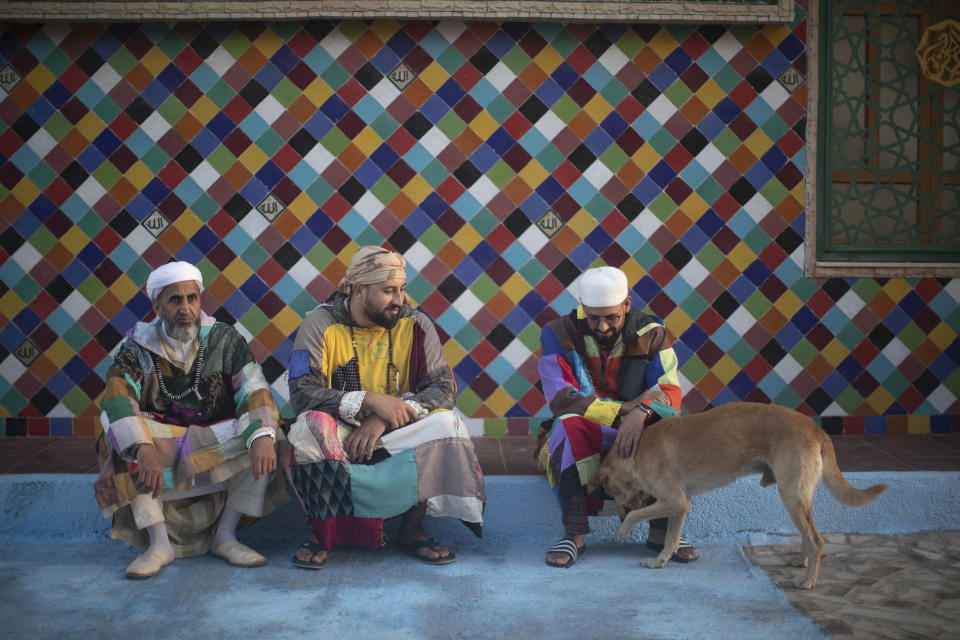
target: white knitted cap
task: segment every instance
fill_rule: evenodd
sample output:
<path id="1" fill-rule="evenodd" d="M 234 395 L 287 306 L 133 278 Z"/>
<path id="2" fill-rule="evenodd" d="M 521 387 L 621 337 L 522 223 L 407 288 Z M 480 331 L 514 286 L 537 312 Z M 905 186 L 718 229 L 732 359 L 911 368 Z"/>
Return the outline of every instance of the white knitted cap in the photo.
<path id="1" fill-rule="evenodd" d="M 619 269 L 607 266 L 588 269 L 579 278 L 580 301 L 583 306 L 601 308 L 615 306 L 624 302 L 629 293 L 626 275 Z"/>
<path id="2" fill-rule="evenodd" d="M 197 282 L 199 289 L 203 290 L 202 273 L 193 265 L 183 261 L 164 264 L 152 272 L 148 278 L 146 285 L 147 294 L 152 301 L 156 300 L 164 288 L 175 283 L 192 280 Z"/>

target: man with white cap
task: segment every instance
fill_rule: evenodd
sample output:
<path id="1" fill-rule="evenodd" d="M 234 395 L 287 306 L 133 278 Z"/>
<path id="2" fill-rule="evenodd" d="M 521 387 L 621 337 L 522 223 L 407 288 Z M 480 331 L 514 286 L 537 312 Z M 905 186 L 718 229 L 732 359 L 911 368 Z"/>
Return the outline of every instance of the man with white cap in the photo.
<path id="1" fill-rule="evenodd" d="M 583 536 L 589 532 L 588 515 L 596 515 L 602 506 L 603 496 L 588 496 L 586 486 L 606 453 L 615 447 L 622 457 L 635 454 L 643 427 L 659 415 L 677 415 L 681 404 L 677 358 L 663 324 L 631 307 L 627 278 L 620 269 L 607 266 L 588 269 L 579 278 L 580 305 L 568 315 L 551 321 L 542 329 L 539 371 L 543 390 L 554 418 L 549 430 L 541 429 L 539 457 L 561 506 L 564 536 L 546 552 L 547 565 L 570 568 L 584 551 Z M 653 521 L 647 547 L 661 550 L 666 528 L 666 520 Z M 683 540 L 674 560 L 688 562 L 697 559 L 696 550 Z"/>
<path id="2" fill-rule="evenodd" d="M 126 575 L 131 578 L 150 578 L 176 558 L 210 553 L 238 567 L 262 566 L 267 559 L 235 539 L 241 516 L 261 517 L 288 501 L 282 475 L 275 472 L 278 415 L 271 391 L 244 338 L 231 326 L 215 321 L 201 310 L 202 274 L 194 265 L 180 261 L 159 266 L 147 279 L 146 289 L 157 317 L 151 322 L 138 322 L 115 353 L 113 364 L 108 368 L 101 408 L 102 432 L 97 442 L 102 466 L 95 488 L 96 497 L 105 517 L 113 516 L 113 537 L 148 549 L 127 566 Z"/>
<path id="3" fill-rule="evenodd" d="M 291 485 L 305 512 L 312 532 L 293 558 L 293 565 L 306 569 L 324 568 L 330 548 L 345 544 L 375 548 L 386 545 L 385 519 L 401 516 L 397 544 L 418 560 L 435 566 L 454 562 L 454 553 L 424 532 L 424 515 L 457 517 L 479 536 L 485 497 L 482 474 L 465 424 L 453 410 L 457 389 L 435 326 L 425 314 L 412 308 L 406 294 L 406 262 L 402 254 L 370 245 L 356 251 L 338 290 L 307 316 L 297 333 L 289 366 L 290 401 L 299 416 L 289 431 L 289 446 L 284 461 Z"/>

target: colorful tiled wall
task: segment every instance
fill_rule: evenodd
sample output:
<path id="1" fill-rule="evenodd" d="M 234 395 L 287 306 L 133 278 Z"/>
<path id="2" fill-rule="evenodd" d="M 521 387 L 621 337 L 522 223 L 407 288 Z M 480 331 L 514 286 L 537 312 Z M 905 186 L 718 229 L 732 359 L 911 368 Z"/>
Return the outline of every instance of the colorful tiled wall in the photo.
<path id="1" fill-rule="evenodd" d="M 329 294 L 359 244 L 387 244 L 409 259 L 409 293 L 439 325 L 460 391 L 458 405 L 476 429 L 494 435 L 529 433 L 547 412 L 536 381 L 539 326 L 576 304 L 571 282 L 588 265 L 619 265 L 634 283 L 634 302 L 663 318 L 676 337 L 688 412 L 739 399 L 774 401 L 819 416 L 832 432 L 950 431 L 960 415 L 960 280 L 809 279 L 803 276 L 806 94 L 806 17 L 801 4 L 793 26 L 691 26 L 462 22 L 331 22 L 5 25 L 0 32 L 0 425 L 5 435 L 89 435 L 110 351 L 150 306 L 142 288 L 150 270 L 174 257 L 198 263 L 205 276 L 204 308 L 244 332 L 288 414 L 284 373 L 294 333 L 303 315 Z"/>

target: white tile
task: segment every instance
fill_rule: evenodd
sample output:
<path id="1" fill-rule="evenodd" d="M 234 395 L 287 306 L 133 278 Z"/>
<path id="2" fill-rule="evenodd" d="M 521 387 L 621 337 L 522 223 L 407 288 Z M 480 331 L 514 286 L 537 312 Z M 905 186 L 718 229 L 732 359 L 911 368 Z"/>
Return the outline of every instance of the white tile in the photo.
<path id="1" fill-rule="evenodd" d="M 206 191 L 220 176 L 216 169 L 204 159 L 190 174 L 190 178 L 200 187 Z"/>
<path id="2" fill-rule="evenodd" d="M 773 206 L 757 191 L 743 207 L 744 209 L 752 219 L 759 223 L 771 213 Z"/>
<path id="3" fill-rule="evenodd" d="M 155 239 L 142 225 L 138 224 L 136 228 L 129 233 L 124 240 L 127 245 L 138 255 L 143 255 L 146 251 L 153 243 Z"/>
<path id="4" fill-rule="evenodd" d="M 309 167 L 315 171 L 318 175 L 323 173 L 335 159 L 335 156 L 328 151 L 322 144 L 317 144 L 304 156 L 304 160 L 308 163 Z"/>
<path id="5" fill-rule="evenodd" d="M 743 46 L 740 42 L 730 31 L 727 31 L 714 43 L 713 48 L 725 61 L 729 61 L 741 51 L 743 50 Z"/>
<path id="6" fill-rule="evenodd" d="M 678 109 L 664 94 L 660 94 L 649 106 L 647 110 L 659 123 L 664 124 L 677 113 Z"/>
<path id="7" fill-rule="evenodd" d="M 381 105 L 385 108 L 389 106 L 401 93 L 393 83 L 385 77 L 370 90 L 369 95 Z"/>
<path id="8" fill-rule="evenodd" d="M 614 175 L 612 171 L 598 159 L 592 163 L 590 167 L 583 173 L 583 177 L 593 186 L 598 190 L 602 189 L 612 177 Z"/>
<path id="9" fill-rule="evenodd" d="M 93 176 L 89 176 L 80 186 L 75 193 L 87 204 L 92 207 L 106 194 L 106 190 Z"/>
<path id="10" fill-rule="evenodd" d="M 418 240 L 405 252 L 404 256 L 409 264 L 419 272 L 422 272 L 433 258 L 432 252 L 428 249 Z"/>
<path id="11" fill-rule="evenodd" d="M 140 125 L 140 129 L 145 133 L 155 142 L 173 128 L 168 121 L 161 116 L 159 112 L 155 111 Z"/>
<path id="12" fill-rule="evenodd" d="M 123 78 L 108 64 L 104 64 L 90 77 L 104 93 L 109 93 L 117 84 Z"/>
<path id="13" fill-rule="evenodd" d="M 14 354 L 10 353 L 0 364 L 0 377 L 12 384 L 18 380 L 27 370 Z"/>
<path id="14" fill-rule="evenodd" d="M 546 235 L 535 224 L 531 224 L 517 239 L 525 249 L 533 255 L 540 251 L 549 241 Z"/>
<path id="15" fill-rule="evenodd" d="M 656 216 L 653 212 L 646 208 L 644 210 L 632 221 L 631 225 L 638 230 L 644 239 L 648 239 L 664 225 Z"/>
<path id="16" fill-rule="evenodd" d="M 305 258 L 301 258 L 288 270 L 287 274 L 296 281 L 301 287 L 306 288 L 320 273 L 312 263 Z"/>
<path id="17" fill-rule="evenodd" d="M 470 289 L 466 289 L 456 300 L 453 306 L 462 317 L 469 321 L 485 306 L 483 302 L 478 299 Z"/>
<path id="18" fill-rule="evenodd" d="M 860 312 L 867 304 L 851 288 L 837 301 L 836 305 L 848 318 L 852 318 Z"/>
<path id="19" fill-rule="evenodd" d="M 744 336 L 757 324 L 757 319 L 743 306 L 739 306 L 725 322 L 739 335 Z"/>
<path id="20" fill-rule="evenodd" d="M 501 356 L 511 364 L 514 368 L 518 369 L 523 366 L 532 354 L 528 348 L 518 339 L 514 339 L 501 353 Z"/>
<path id="21" fill-rule="evenodd" d="M 255 108 L 256 113 L 267 123 L 271 124 L 286 111 L 279 101 L 271 95 L 267 95 Z"/>
<path id="22" fill-rule="evenodd" d="M 218 76 L 223 77 L 237 61 L 222 45 L 216 48 L 204 61 Z"/>
<path id="23" fill-rule="evenodd" d="M 485 76 L 486 80 L 502 92 L 516 79 L 516 75 L 501 61 L 496 64 Z"/>
<path id="24" fill-rule="evenodd" d="M 450 140 L 438 127 L 433 127 L 418 141 L 429 153 L 435 157 L 439 155 L 450 143 Z"/>
<path id="25" fill-rule="evenodd" d="M 73 290 L 61 304 L 61 308 L 74 320 L 79 320 L 90 308 L 90 302 L 77 290 Z"/>
<path id="26" fill-rule="evenodd" d="M 609 47 L 598 59 L 599 63 L 612 74 L 616 75 L 622 68 L 631 61 L 616 45 Z"/>
<path id="27" fill-rule="evenodd" d="M 712 143 L 708 143 L 694 159 L 705 169 L 712 174 L 724 161 L 726 158 Z"/>
<path id="28" fill-rule="evenodd" d="M 500 189 L 485 175 L 482 175 L 468 190 L 470 193 L 480 204 L 485 205 L 499 193 Z"/>
<path id="29" fill-rule="evenodd" d="M 896 337 L 895 337 L 880 351 L 890 362 L 894 367 L 898 366 L 910 355 L 910 351 L 903 342 Z"/>
<path id="30" fill-rule="evenodd" d="M 788 384 L 792 381 L 803 371 L 803 367 L 794 359 L 792 355 L 788 354 L 774 367 L 774 371 Z"/>
<path id="31" fill-rule="evenodd" d="M 540 132 L 546 139 L 553 140 L 566 126 L 564 122 L 552 111 L 548 111 L 534 124 L 534 128 Z"/>
<path id="32" fill-rule="evenodd" d="M 791 96 L 778 81 L 774 81 L 767 86 L 759 95 L 772 109 L 776 110 L 786 102 Z"/>
<path id="33" fill-rule="evenodd" d="M 466 28 L 465 22 L 458 20 L 444 20 L 437 24 L 436 29 L 446 40 L 452 44 L 465 32 Z"/>
<path id="34" fill-rule="evenodd" d="M 678 275 L 689 285 L 694 288 L 700 285 L 711 273 L 694 257 L 679 271 Z"/>
<path id="35" fill-rule="evenodd" d="M 320 46 L 334 58 L 338 58 L 351 44 L 350 39 L 338 30 L 334 30 L 321 40 Z"/>
<path id="36" fill-rule="evenodd" d="M 953 403 L 957 401 L 957 396 L 946 388 L 942 383 L 928 396 L 927 400 L 937 409 L 940 414 L 945 414 Z"/>
<path id="37" fill-rule="evenodd" d="M 29 148 L 41 158 L 44 158 L 51 150 L 57 146 L 56 140 L 44 129 L 40 128 L 33 134 L 27 142 Z"/>
<path id="38" fill-rule="evenodd" d="M 357 203 L 353 205 L 354 210 L 362 216 L 367 222 L 371 222 L 384 210 L 384 206 L 370 191 L 366 191 Z"/>

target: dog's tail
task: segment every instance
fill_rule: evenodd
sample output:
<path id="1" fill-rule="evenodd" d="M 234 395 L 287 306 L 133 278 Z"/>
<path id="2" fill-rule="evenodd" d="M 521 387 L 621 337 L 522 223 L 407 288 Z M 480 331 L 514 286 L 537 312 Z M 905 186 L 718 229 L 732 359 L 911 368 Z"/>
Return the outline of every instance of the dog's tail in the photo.
<path id="1" fill-rule="evenodd" d="M 821 455 L 823 463 L 823 469 L 822 478 L 833 497 L 843 504 L 852 507 L 863 507 L 871 502 L 887 488 L 887 484 L 878 484 L 865 489 L 858 489 L 849 484 L 841 472 L 837 463 L 834 448 L 829 436 L 824 433 L 821 442 Z"/>

